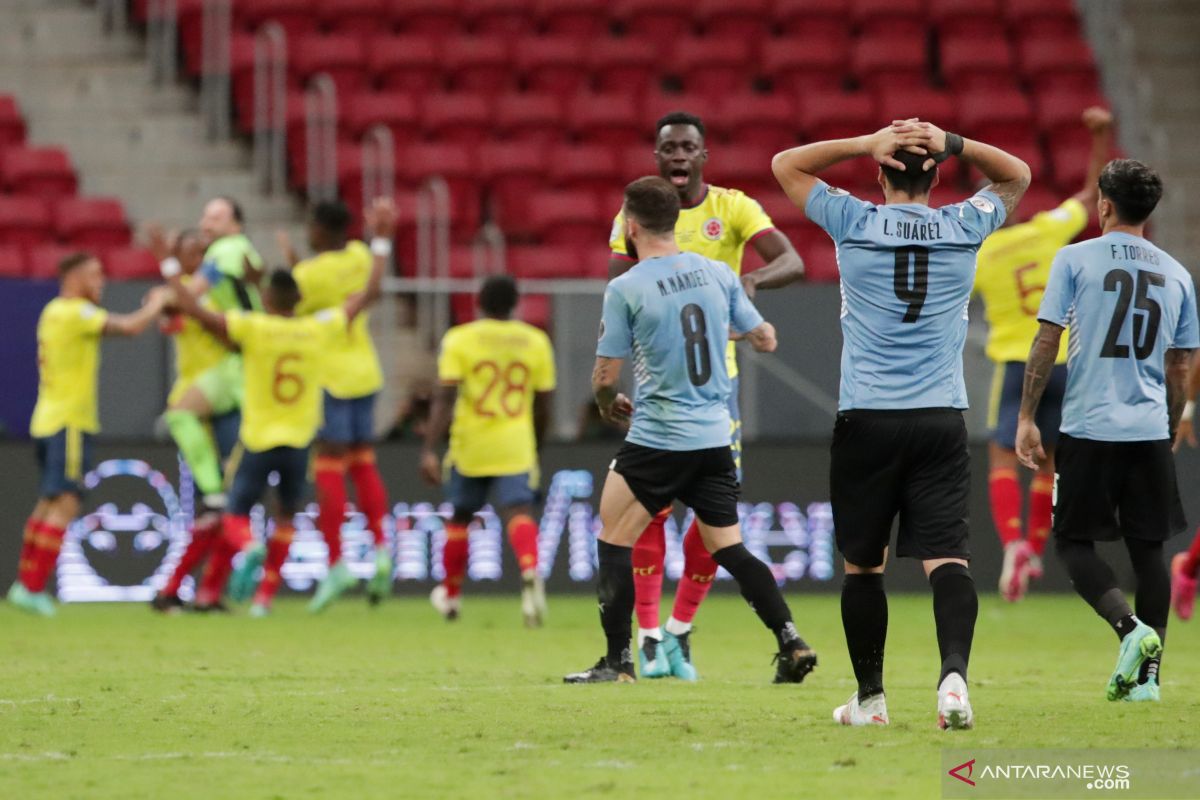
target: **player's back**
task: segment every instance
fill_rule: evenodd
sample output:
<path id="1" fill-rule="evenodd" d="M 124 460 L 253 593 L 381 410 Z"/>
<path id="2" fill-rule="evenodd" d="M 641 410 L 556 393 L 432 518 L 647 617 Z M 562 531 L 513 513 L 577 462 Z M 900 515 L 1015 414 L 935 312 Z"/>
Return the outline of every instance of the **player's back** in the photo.
<path id="1" fill-rule="evenodd" d="M 99 428 L 97 410 L 97 376 L 100 358 L 100 339 L 108 313 L 85 299 L 57 297 L 49 302 L 40 315 L 37 330 L 39 377 L 38 398 L 31 421 L 31 435 L 38 437 L 51 435 L 64 427 L 74 427 L 86 432 L 96 432 Z"/>
<path id="2" fill-rule="evenodd" d="M 1100 237 L 1063 248 L 1055 260 L 1039 318 L 1069 327 L 1068 389 L 1063 414 L 1062 431 L 1073 436 L 1104 441 L 1148 441 L 1168 437 L 1164 357 L 1171 348 L 1191 349 L 1197 346 L 1195 286 L 1190 275 L 1174 258 L 1145 239 L 1121 232 L 1111 232 Z"/>
<path id="3" fill-rule="evenodd" d="M 677 450 L 698 450 L 730 444 L 728 402 L 731 384 L 724 357 L 733 314 L 739 314 L 742 332 L 762 322 L 741 290 L 736 277 L 726 265 L 689 252 L 672 256 L 644 259 L 610 284 L 599 353 L 603 356 L 606 346 L 620 346 L 619 338 L 627 341 L 637 386 L 634 416 L 628 440 L 648 447 Z"/>
<path id="4" fill-rule="evenodd" d="M 966 408 L 968 404 L 961 358 L 968 325 L 968 304 L 974 281 L 976 254 L 984 238 L 1003 222 L 1004 208 L 994 193 L 982 192 L 964 202 L 938 208 L 915 203 L 880 205 L 860 200 L 819 182 L 810 195 L 805 212 L 834 238 L 841 275 L 843 346 L 839 409 Z"/>

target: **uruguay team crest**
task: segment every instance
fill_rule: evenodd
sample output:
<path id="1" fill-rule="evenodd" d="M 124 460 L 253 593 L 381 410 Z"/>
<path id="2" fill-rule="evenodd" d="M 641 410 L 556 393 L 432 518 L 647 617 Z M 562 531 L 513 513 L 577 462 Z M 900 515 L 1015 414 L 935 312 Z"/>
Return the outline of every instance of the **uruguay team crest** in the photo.
<path id="1" fill-rule="evenodd" d="M 723 223 L 718 217 L 711 217 L 702 226 L 701 230 L 706 239 L 713 241 L 717 241 L 723 236 Z"/>

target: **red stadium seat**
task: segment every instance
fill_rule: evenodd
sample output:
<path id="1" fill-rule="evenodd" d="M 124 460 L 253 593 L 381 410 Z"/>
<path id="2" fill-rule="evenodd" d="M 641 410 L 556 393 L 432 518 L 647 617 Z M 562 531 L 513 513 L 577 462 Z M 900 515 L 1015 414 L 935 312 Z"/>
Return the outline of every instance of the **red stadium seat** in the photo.
<path id="1" fill-rule="evenodd" d="M 704 170 L 706 179 L 719 186 L 740 189 L 753 196 L 762 195 L 761 189 L 770 188 L 779 191 L 771 175 L 771 160 L 777 150 L 739 145 L 731 147 L 724 147 L 710 154 Z M 749 191 L 749 187 L 753 187 L 755 191 Z"/>
<path id="2" fill-rule="evenodd" d="M 562 36 L 531 36 L 518 40 L 515 49 L 516 65 L 527 87 L 532 91 L 555 92 L 564 97 L 582 90 L 590 82 L 590 74 L 582 54 L 587 48 L 587 43 L 578 37 Z"/>
<path id="3" fill-rule="evenodd" d="M 642 126 L 654 135 L 656 122 L 666 114 L 678 111 L 694 114 L 702 119 L 709 119 L 716 115 L 719 97 L 706 93 L 670 94 L 664 93 L 649 93 L 641 102 Z"/>
<path id="4" fill-rule="evenodd" d="M 54 212 L 56 233 L 65 243 L 82 248 L 96 248 L 128 245 L 130 241 L 130 231 L 121 202 L 114 198 L 66 198 L 55 203 Z"/>
<path id="5" fill-rule="evenodd" d="M 316 9 L 320 25 L 337 34 L 352 34 L 360 36 L 373 36 L 382 30 L 387 30 L 391 25 L 391 15 L 386 0 L 337 0 L 337 3 L 319 2 Z"/>
<path id="6" fill-rule="evenodd" d="M 500 37 L 454 37 L 446 39 L 442 48 L 442 63 L 449 76 L 453 86 L 460 91 L 494 92 L 515 88 L 515 76 L 512 69 L 512 57 L 508 40 Z"/>
<path id="7" fill-rule="evenodd" d="M 547 33 L 551 35 L 565 34 L 575 36 L 594 37 L 607 33 L 608 25 L 607 4 L 601 0 L 536 0 L 536 12 Z"/>
<path id="8" fill-rule="evenodd" d="M 776 0 L 774 14 L 776 23 L 785 37 L 802 37 L 806 39 L 826 39 L 842 44 L 849 38 L 851 22 L 850 17 L 850 0 Z"/>
<path id="9" fill-rule="evenodd" d="M 593 248 L 582 248 L 576 245 L 544 245 L 542 246 L 521 246 L 510 248 L 506 254 L 509 273 L 519 278 L 531 279 L 582 278 L 591 277 L 585 251 Z"/>
<path id="10" fill-rule="evenodd" d="M 307 36 L 288 45 L 289 70 L 295 73 L 306 86 L 316 74 L 326 73 L 334 80 L 340 97 L 363 89 L 366 76 L 366 62 L 365 51 L 361 37 L 354 35 L 318 36 Z"/>
<path id="11" fill-rule="evenodd" d="M 551 331 L 553 318 L 553 308 L 551 299 L 548 295 L 528 294 L 521 294 L 515 313 L 518 319 L 546 331 Z"/>
<path id="12" fill-rule="evenodd" d="M 14 147 L 3 152 L 3 182 L 13 193 L 32 194 L 48 197 L 61 197 L 75 194 L 77 186 L 76 176 L 68 154 L 60 147 Z"/>
<path id="13" fill-rule="evenodd" d="M 945 130 L 953 130 L 959 128 L 958 111 L 955 98 L 947 92 L 924 88 L 911 88 L 900 86 L 889 86 L 881 89 L 876 95 L 876 113 L 881 125 L 896 119 L 906 119 L 914 117 L 933 122 Z"/>
<path id="14" fill-rule="evenodd" d="M 418 109 L 413 95 L 407 92 L 374 92 L 355 94 L 341 102 L 343 123 L 342 130 L 357 140 L 373 125 L 382 124 L 388 127 L 396 141 L 410 141 L 416 138 L 418 129 Z"/>
<path id="15" fill-rule="evenodd" d="M 912 42 L 889 35 L 862 36 L 854 42 L 851 57 L 852 68 L 861 85 L 869 89 L 900 83 L 917 86 L 927 85 L 930 73 L 924 45 L 916 46 Z"/>
<path id="16" fill-rule="evenodd" d="M 104 250 L 101 255 L 106 275 L 115 280 L 155 280 L 159 278 L 160 268 L 158 259 L 148 249 L 141 247 L 115 247 Z"/>
<path id="17" fill-rule="evenodd" d="M 1002 6 L 1004 15 L 1011 27 L 1015 37 L 1019 40 L 1027 35 L 1034 34 L 1041 36 L 1079 37 L 1078 21 L 1073 0 L 1004 0 Z"/>
<path id="18" fill-rule="evenodd" d="M 745 93 L 723 97 L 719 112 L 711 121 L 712 129 L 725 138 L 735 141 L 739 145 L 760 145 L 766 148 L 778 150 L 795 145 L 798 129 L 795 99 L 789 93 L 777 91 L 770 94 Z"/>
<path id="19" fill-rule="evenodd" d="M 36 280 L 58 280 L 58 264 L 68 256 L 80 252 L 79 249 L 55 244 L 44 244 L 27 249 L 27 272 L 30 277 Z"/>
<path id="20" fill-rule="evenodd" d="M 467 23 L 476 34 L 492 34 L 513 35 L 529 33 L 535 29 L 536 18 L 531 12 L 529 0 L 471 0 L 464 4 Z"/>
<path id="21" fill-rule="evenodd" d="M 0 95 L 0 150 L 7 146 L 23 144 L 26 134 L 26 126 L 18 105 L 16 99 L 10 95 Z"/>
<path id="22" fill-rule="evenodd" d="M 443 141 L 477 145 L 491 136 L 495 125 L 491 103 L 488 96 L 483 94 L 454 94 L 427 95 L 423 100 L 421 112 L 421 125 L 426 135 Z"/>
<path id="23" fill-rule="evenodd" d="M 246 31 L 253 32 L 268 21 L 278 23 L 285 31 L 290 41 L 315 31 L 317 27 L 316 0 L 243 0 L 234 5 L 235 24 Z"/>
<path id="24" fill-rule="evenodd" d="M 566 120 L 574 136 L 582 142 L 631 146 L 643 144 L 652 147 L 653 137 L 652 127 L 643 126 L 638 107 L 637 95 L 618 92 L 579 94 L 570 100 Z"/>
<path id="25" fill-rule="evenodd" d="M 514 94 L 500 95 L 496 100 L 496 126 L 500 133 L 510 140 L 541 146 L 557 143 L 565 138 L 566 131 L 562 102 L 558 96 L 549 94 Z"/>
<path id="26" fill-rule="evenodd" d="M 11 196 L 0 195 L 0 243 L 8 245 L 28 246 L 41 244 L 52 239 L 52 217 L 48 202 L 40 197 L 23 195 Z"/>
<path id="27" fill-rule="evenodd" d="M 440 176 L 445 180 L 450 190 L 452 208 L 462 221 L 456 232 L 459 237 L 468 237 L 473 233 L 479 218 L 482 193 L 482 186 L 473 147 L 455 143 L 417 144 L 397 148 L 396 160 L 398 175 L 401 180 L 414 187 L 429 177 Z"/>
<path id="28" fill-rule="evenodd" d="M 1004 28 L 1000 0 L 929 0 L 929 17 L 942 37 L 985 36 L 993 33 L 1004 34 Z"/>
<path id="29" fill-rule="evenodd" d="M 374 75 L 383 89 L 422 92 L 442 88 L 442 76 L 436 43 L 424 36 L 415 35 L 377 37 L 370 40 L 367 47 L 367 66 L 370 73 Z"/>
<path id="30" fill-rule="evenodd" d="M 771 80 L 776 91 L 801 92 L 808 89 L 821 90 L 838 89 L 842 87 L 848 73 L 848 63 L 845 40 L 806 37 L 769 40 L 763 43 L 760 61 L 763 75 Z"/>
<path id="31" fill-rule="evenodd" d="M 1044 91 L 1035 91 L 1034 105 L 1037 124 L 1040 130 L 1055 141 L 1070 141 L 1077 144 L 1090 142 L 1090 135 L 1082 123 L 1082 114 L 1085 109 L 1094 106 L 1107 106 L 1104 98 L 1097 92 L 1050 88 Z"/>
<path id="32" fill-rule="evenodd" d="M 557 188 L 597 193 L 605 191 L 620 183 L 621 172 L 615 151 L 609 146 L 595 144 L 591 145 L 562 145 L 552 150 L 550 158 L 550 179 Z"/>
<path id="33" fill-rule="evenodd" d="M 927 10 L 927 0 L 851 0 L 851 16 L 859 27 L 862 35 L 870 37 L 890 37 L 898 41 L 903 41 L 910 47 L 924 52 L 925 45 Z"/>
<path id="34" fill-rule="evenodd" d="M 806 93 L 799 98 L 799 124 L 810 140 L 819 140 L 857 136 L 877 129 L 890 120 L 881 120 L 875 116 L 875 111 L 871 96 L 865 93 L 844 93 L 836 91 Z"/>
<path id="35" fill-rule="evenodd" d="M 731 3 L 726 0 L 699 0 L 693 12 L 707 36 L 736 37 L 752 42 L 757 38 L 769 35 L 772 18 L 773 4 L 770 0 L 741 0 L 736 3 Z"/>
<path id="36" fill-rule="evenodd" d="M 753 73 L 751 46 L 746 37 L 710 37 L 705 38 L 687 37 L 676 40 L 668 66 L 664 71 L 677 77 L 688 91 L 724 94 L 741 90 L 749 90 Z"/>
<path id="37" fill-rule="evenodd" d="M 651 37 L 660 42 L 665 42 L 692 32 L 695 0 L 620 0 L 616 5 L 615 15 L 630 35 L 645 36 Z"/>
<path id="38" fill-rule="evenodd" d="M 545 242 L 553 244 L 566 244 L 591 241 L 603 241 L 611 225 L 595 194 L 584 191 L 558 192 L 541 192 L 530 198 L 528 224 L 531 231 L 537 235 Z"/>
<path id="39" fill-rule="evenodd" d="M 1077 36 L 1069 38 L 1038 38 L 1022 40 L 1019 47 L 1021 72 L 1030 84 L 1042 88 L 1063 88 L 1084 91 L 1095 90 L 1097 83 L 1096 72 L 1090 48 L 1084 40 Z"/>
<path id="40" fill-rule="evenodd" d="M 0 278 L 25 278 L 28 274 L 27 260 L 23 249 L 14 245 L 0 245 Z"/>
<path id="41" fill-rule="evenodd" d="M 944 37 L 941 46 L 941 73 L 947 85 L 957 89 L 990 89 L 1010 87 L 1014 82 L 1014 60 L 1010 45 L 1001 32 L 985 37 Z"/>
<path id="42" fill-rule="evenodd" d="M 660 68 L 655 41 L 641 38 L 607 38 L 591 43 L 587 55 L 597 88 L 601 90 L 640 93 L 656 80 Z"/>
<path id="43" fill-rule="evenodd" d="M 460 32 L 462 28 L 462 0 L 391 0 L 391 16 L 402 32 L 408 34 L 418 34 L 426 36 L 444 36 Z"/>
<path id="44" fill-rule="evenodd" d="M 1068 194 L 1079 190 L 1085 181 L 1091 152 L 1089 144 L 1066 141 L 1053 141 L 1049 147 L 1054 183 L 1063 193 Z"/>
<path id="45" fill-rule="evenodd" d="M 1043 185 L 1031 185 L 1022 198 L 1016 209 L 1016 218 L 1020 221 L 1027 221 L 1036 214 L 1056 208 L 1069 196 Z M 1092 209 L 1088 209 L 1090 214 Z"/>
<path id="46" fill-rule="evenodd" d="M 532 147 L 524 143 L 488 143 L 479 149 L 480 168 L 489 188 L 489 199 L 493 217 L 506 232 L 512 227 L 520 227 L 520 221 L 528 217 L 528 199 L 544 186 L 550 163 L 549 151 L 542 147 Z"/>
<path id="47" fill-rule="evenodd" d="M 959 117 L 963 134 L 989 143 L 1004 139 L 1025 138 L 1033 134 L 1033 109 L 1027 94 L 1016 89 L 965 91 L 958 95 Z"/>
<path id="48" fill-rule="evenodd" d="M 1034 185 L 1049 179 L 1047 161 L 1041 146 L 1035 136 L 1031 132 L 1010 138 L 993 138 L 986 141 L 1025 161 L 1030 168 Z M 968 177 L 967 184 L 973 186 L 981 183 L 985 180 L 979 172 L 973 168 L 968 170 Z"/>

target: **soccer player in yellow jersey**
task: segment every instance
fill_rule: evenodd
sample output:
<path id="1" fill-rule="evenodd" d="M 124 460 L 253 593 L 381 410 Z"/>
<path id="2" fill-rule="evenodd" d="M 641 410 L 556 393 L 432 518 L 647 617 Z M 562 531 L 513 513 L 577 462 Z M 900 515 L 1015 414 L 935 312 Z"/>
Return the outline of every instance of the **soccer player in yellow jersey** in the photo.
<path id="1" fill-rule="evenodd" d="M 327 544 L 329 572 L 319 586 L 309 609 L 319 613 L 356 580 L 342 559 L 340 530 L 345 516 L 347 473 L 354 484 L 359 510 L 363 513 L 375 544 L 375 573 L 368 585 L 368 598 L 374 605 L 390 589 L 393 564 L 386 545 L 383 523 L 387 510 L 387 493 L 375 462 L 373 414 L 376 396 L 383 385 L 383 373 L 369 332 L 367 314 L 363 312 L 325 354 L 324 423 L 316 439 L 315 482 L 319 505 L 318 526 Z M 292 273 L 300 288 L 302 298 L 296 313 L 303 315 L 341 306 L 349 296 L 364 289 L 371 273 L 372 255 L 364 242 L 347 240 L 352 214 L 342 201 L 323 201 L 313 207 L 308 226 L 309 244 L 315 255 L 294 265 Z"/>
<path id="2" fill-rule="evenodd" d="M 680 194 L 681 209 L 674 232 L 681 251 L 695 253 L 727 264 L 739 276 L 746 244 L 753 247 L 766 266 L 742 277 L 743 286 L 752 299 L 757 289 L 781 288 L 804 278 L 804 264 L 785 235 L 776 228 L 759 203 L 738 190 L 712 186 L 704 181 L 703 170 L 708 158 L 703 120 L 691 114 L 675 111 L 657 121 L 655 156 L 659 175 L 670 182 Z M 655 517 L 633 550 L 633 567 L 635 576 L 639 663 L 643 677 L 663 677 L 671 674 L 694 681 L 696 674 L 690 663 L 689 636 L 694 615 L 714 580 L 718 566 L 703 546 L 695 520 L 683 539 L 684 566 L 671 618 L 667 621 L 665 641 L 659 618 L 665 551 L 664 525 L 670 511 L 669 507 Z M 734 341 L 728 343 L 725 363 L 734 386 L 728 402 L 732 424 L 732 448 L 740 482 L 742 450 L 738 371 Z M 637 254 L 625 240 L 623 216 L 618 212 L 610 239 L 610 278 L 625 273 L 637 260 Z"/>
<path id="3" fill-rule="evenodd" d="M 142 308 L 130 314 L 112 314 L 100 307 L 105 279 L 100 261 L 86 252 L 65 257 L 58 266 L 60 292 L 42 311 L 37 328 L 39 375 L 38 397 L 30 424 L 30 434 L 34 438 L 40 473 L 39 499 L 26 524 L 17 580 L 8 592 L 8 600 L 24 611 L 53 617 L 56 608 L 45 587 L 56 564 L 66 528 L 78 516 L 83 490 L 83 479 L 90 466 L 91 439 L 99 430 L 96 395 L 102 335 L 136 336 L 146 329 L 162 311 L 167 292 L 153 289 Z"/>
<path id="4" fill-rule="evenodd" d="M 442 340 L 438 363 L 439 388 L 435 393 L 420 463 L 421 477 L 431 485 L 441 485 L 444 467 L 435 450 L 449 429 L 451 443 L 445 459 L 446 497 L 455 509 L 447 525 L 443 557 L 445 579 L 430 594 L 434 607 L 448 620 L 458 619 L 461 603 L 461 590 L 468 563 L 468 526 L 492 492 L 522 574 L 522 612 L 527 626 L 541 626 L 546 612 L 544 588 L 538 572 L 538 526 L 531 513 L 536 497 L 538 464 L 537 451 L 549 421 L 549 399 L 557 380 L 551 340 L 541 330 L 511 317 L 519 299 L 516 284 L 508 275 L 488 277 L 477 298 L 484 319 L 451 328 Z"/>
<path id="5" fill-rule="evenodd" d="M 1038 422 L 1048 456 L 1030 483 L 1027 533 L 1022 532 L 1022 499 L 1014 447 L 1026 357 L 1039 326 L 1037 314 L 1054 256 L 1086 227 L 1089 213 L 1098 200 L 1098 177 L 1110 153 L 1112 116 L 1102 108 L 1088 108 L 1081 119 L 1093 137 L 1086 181 L 1082 189 L 1054 210 L 1039 213 L 1026 223 L 1007 225 L 987 238 L 978 254 L 975 290 L 984 301 L 989 330 L 986 354 L 996 364 L 989 409 L 989 425 L 992 431 L 989 447 L 989 491 L 994 524 L 1004 547 L 1004 564 L 1000 580 L 1000 593 L 1011 602 L 1022 598 L 1030 580 L 1041 577 L 1043 570 L 1041 558 L 1051 526 L 1054 479 L 1053 445 L 1057 439 L 1066 380 L 1067 346 L 1063 343 L 1039 411 Z"/>
<path id="6" fill-rule="evenodd" d="M 259 564 L 265 568 L 250 611 L 253 616 L 266 616 L 281 579 L 280 573 L 294 536 L 293 517 L 300 509 L 308 487 L 309 448 L 321 424 L 327 351 L 337 347 L 357 318 L 378 296 L 395 226 L 395 209 L 388 200 L 374 203 L 368 216 L 368 227 L 377 233 L 371 247 L 374 262 L 364 289 L 348 297 L 342 305 L 305 316 L 295 313 L 302 299 L 299 287 L 290 272 L 277 271 L 270 278 L 262 312 L 230 311 L 222 315 L 201 306 L 192 295 L 173 283 L 180 309 L 231 346 L 241 348 L 245 382 L 240 439 L 242 450 L 232 481 L 219 549 L 205 572 L 196 605 L 216 605 L 237 551 L 246 555 L 232 582 L 231 595 L 248 595 Z M 253 506 L 263 498 L 271 472 L 278 474 L 277 503 L 273 532 L 266 548 L 252 540 L 249 515 Z"/>

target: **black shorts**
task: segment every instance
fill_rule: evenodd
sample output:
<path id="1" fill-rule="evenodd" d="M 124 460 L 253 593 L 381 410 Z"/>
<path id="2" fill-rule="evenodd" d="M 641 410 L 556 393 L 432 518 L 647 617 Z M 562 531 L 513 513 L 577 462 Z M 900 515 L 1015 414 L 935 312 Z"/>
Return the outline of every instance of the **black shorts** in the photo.
<path id="1" fill-rule="evenodd" d="M 1186 520 L 1178 491 L 1174 459 L 1170 440 L 1130 442 L 1105 442 L 1072 437 L 1064 433 L 1060 437 L 1055 457 L 1056 468 L 1053 531 L 1056 536 L 1073 540 L 1106 541 L 1128 538 L 1152 541 L 1164 541 L 1186 529 Z"/>
<path id="2" fill-rule="evenodd" d="M 737 505 L 741 491 L 733 455 L 730 446 L 691 451 L 666 451 L 626 442 L 618 452 L 610 468 L 624 478 L 635 496 L 651 515 L 655 515 L 677 499 L 692 509 L 701 522 L 712 527 L 731 527 L 739 522 Z"/>
<path id="3" fill-rule="evenodd" d="M 849 563 L 862 567 L 881 566 L 896 515 L 900 515 L 896 555 L 921 559 L 948 558 L 968 559 L 968 504 L 970 489 L 970 464 L 966 428 L 961 411 L 953 409 L 916 409 L 888 411 L 855 410 L 839 413 L 835 424 L 831 453 L 831 500 L 838 549 Z"/>

